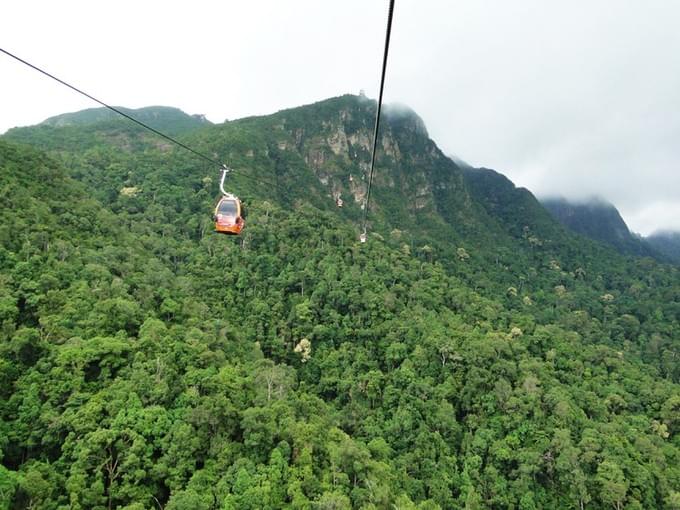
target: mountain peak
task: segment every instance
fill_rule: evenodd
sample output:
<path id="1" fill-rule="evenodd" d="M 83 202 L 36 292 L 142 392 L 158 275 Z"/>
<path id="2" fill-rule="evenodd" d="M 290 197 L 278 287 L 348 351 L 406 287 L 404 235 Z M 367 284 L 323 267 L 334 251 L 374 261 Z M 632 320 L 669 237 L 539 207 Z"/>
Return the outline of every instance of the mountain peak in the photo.
<path id="1" fill-rule="evenodd" d="M 291 127 L 299 123 L 295 119 L 316 123 L 322 122 L 326 126 L 331 122 L 339 121 L 347 125 L 351 131 L 361 127 L 373 129 L 377 105 L 377 100 L 368 98 L 364 95 L 345 94 L 302 106 L 281 110 L 272 115 L 259 116 L 240 119 L 240 121 L 248 121 L 255 119 L 270 118 L 283 121 L 287 127 Z M 406 105 L 399 103 L 389 103 L 383 105 L 381 115 L 381 130 L 389 128 L 395 131 L 406 131 L 425 138 L 429 137 L 427 129 L 423 120 L 413 109 Z"/>
<path id="2" fill-rule="evenodd" d="M 383 115 L 386 121 L 392 126 L 411 130 L 417 134 L 424 137 L 429 137 L 427 129 L 423 120 L 413 109 L 406 105 L 399 103 L 392 103 L 390 104 L 386 104 L 383 108 Z"/>
<path id="3" fill-rule="evenodd" d="M 572 201 L 563 197 L 543 198 L 541 203 L 555 219 L 570 229 L 589 238 L 611 245 L 624 254 L 644 256 L 654 256 L 658 254 L 631 232 L 616 207 L 605 199 L 597 195 L 584 200 Z"/>
<path id="4" fill-rule="evenodd" d="M 646 238 L 646 241 L 656 250 L 666 256 L 670 260 L 676 263 L 680 263 L 680 232 L 676 231 L 662 230 L 660 231 L 656 231 Z"/>
<path id="5" fill-rule="evenodd" d="M 190 115 L 177 108 L 165 106 L 152 106 L 135 109 L 117 106 L 115 108 L 141 122 L 148 124 L 157 129 L 166 131 L 172 134 L 176 134 L 211 124 L 202 114 Z M 110 109 L 103 107 L 97 107 L 58 115 L 49 118 L 39 124 L 40 126 L 59 127 L 86 126 L 104 123 L 119 122 L 129 122 Z"/>

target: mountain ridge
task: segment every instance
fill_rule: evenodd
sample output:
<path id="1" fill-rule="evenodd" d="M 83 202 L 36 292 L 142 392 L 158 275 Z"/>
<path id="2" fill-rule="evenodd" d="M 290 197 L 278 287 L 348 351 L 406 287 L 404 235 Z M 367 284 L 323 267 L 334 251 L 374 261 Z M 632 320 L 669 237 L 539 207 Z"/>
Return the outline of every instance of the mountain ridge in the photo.
<path id="1" fill-rule="evenodd" d="M 680 264 L 680 232 L 674 231 L 657 231 L 644 238 L 655 249 L 677 264 Z"/>
<path id="2" fill-rule="evenodd" d="M 211 124 L 204 116 L 199 114 L 193 115 L 187 114 L 178 108 L 166 106 L 148 106 L 135 109 L 116 105 L 116 109 L 142 122 L 150 124 L 157 129 L 168 129 L 171 134 L 175 134 Z M 123 118 L 117 113 L 106 107 L 98 107 L 52 116 L 37 125 L 39 126 L 64 127 L 78 125 L 83 126 L 113 121 L 130 122 Z"/>
<path id="3" fill-rule="evenodd" d="M 622 253 L 637 256 L 649 256 L 662 260 L 666 260 L 664 256 L 643 239 L 631 233 L 627 225 L 614 205 L 600 197 L 596 197 L 583 201 L 576 202 L 561 198 L 546 198 L 540 199 L 543 205 L 555 219 L 572 230 L 594 240 L 603 242 L 612 246 Z"/>

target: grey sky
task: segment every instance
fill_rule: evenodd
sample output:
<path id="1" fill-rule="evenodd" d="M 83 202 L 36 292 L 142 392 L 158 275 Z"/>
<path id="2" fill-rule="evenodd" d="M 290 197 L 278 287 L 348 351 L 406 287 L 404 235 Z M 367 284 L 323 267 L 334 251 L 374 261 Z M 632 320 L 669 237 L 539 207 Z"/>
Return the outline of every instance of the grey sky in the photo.
<path id="1" fill-rule="evenodd" d="M 385 100 L 408 104 L 422 116 L 432 137 L 446 153 L 456 155 L 474 165 L 494 168 L 538 195 L 563 195 L 571 199 L 598 194 L 617 205 L 631 228 L 646 234 L 658 228 L 680 228 L 680 2 L 673 0 L 451 0 L 397 0 Z M 205 113 L 213 122 L 274 111 L 361 89 L 374 98 L 377 94 L 387 1 L 262 0 L 213 2 L 131 1 L 104 2 L 23 0 L 6 4 L 0 22 L 0 46 L 113 104 L 134 107 L 158 104 L 177 106 L 190 113 Z M 38 123 L 49 116 L 94 106 L 88 101 L 0 54 L 0 132 L 14 126 Z"/>

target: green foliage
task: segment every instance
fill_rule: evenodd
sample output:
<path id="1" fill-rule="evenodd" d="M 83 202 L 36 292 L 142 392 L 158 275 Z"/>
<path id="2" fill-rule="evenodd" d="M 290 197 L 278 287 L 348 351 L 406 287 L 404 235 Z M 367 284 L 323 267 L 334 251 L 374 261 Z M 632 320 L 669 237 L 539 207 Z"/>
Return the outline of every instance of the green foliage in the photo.
<path id="1" fill-rule="evenodd" d="M 520 192 L 490 206 L 428 139 L 418 119 L 408 112 L 387 119 L 388 152 L 381 154 L 373 219 L 376 232 L 365 245 L 356 240 L 357 203 L 338 210 L 322 180 L 339 185 L 350 196 L 349 173 L 360 183 L 373 104 L 348 96 L 306 107 L 186 133 L 191 143 L 224 157 L 252 177 L 276 181 L 270 188 L 236 175 L 230 184 L 249 204 L 248 226 L 239 239 L 210 235 L 216 173 L 135 133 L 133 144 L 121 150 L 108 124 L 89 126 L 90 136 L 76 137 L 78 126 L 53 130 L 72 133 L 73 146 L 56 144 L 43 128 L 23 131 L 24 140 L 48 148 L 49 154 L 0 140 L 0 220 L 0 508 L 166 508 L 173 509 L 378 508 L 676 508 L 680 499 L 680 369 L 677 364 L 680 280 L 677 269 L 645 259 L 628 259 L 565 232 Z M 310 347 L 304 360 L 297 348 L 305 338 Z M 119 192 L 131 186 L 140 190 L 134 197 Z M 486 186 L 505 188 L 491 177 Z"/>

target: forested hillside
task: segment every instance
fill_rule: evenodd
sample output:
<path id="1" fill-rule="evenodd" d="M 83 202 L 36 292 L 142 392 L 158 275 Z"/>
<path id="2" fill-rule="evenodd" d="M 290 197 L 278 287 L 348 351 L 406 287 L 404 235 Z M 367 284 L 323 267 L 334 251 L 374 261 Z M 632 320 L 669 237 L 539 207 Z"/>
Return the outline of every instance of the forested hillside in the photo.
<path id="1" fill-rule="evenodd" d="M 670 260 L 676 263 L 680 264 L 680 232 L 664 231 L 656 232 L 644 239 L 655 249 L 664 255 Z"/>
<path id="2" fill-rule="evenodd" d="M 531 195 L 493 172 L 468 175 L 430 141 L 421 119 L 405 108 L 387 110 L 380 143 L 369 242 L 357 242 L 375 103 L 352 95 L 295 109 L 182 132 L 180 139 L 235 167 L 229 186 L 248 203 L 247 228 L 239 239 L 212 234 L 211 214 L 217 195 L 218 170 L 132 126 L 116 122 L 14 129 L 0 140 L 0 508 L 331 509 L 405 509 L 680 508 L 680 275 L 676 267 L 627 256 L 570 233 L 549 217 Z"/>
<path id="3" fill-rule="evenodd" d="M 654 257 L 663 261 L 669 261 L 661 252 L 656 250 L 653 245 L 640 237 L 631 233 L 616 207 L 610 203 L 600 199 L 592 199 L 583 203 L 575 203 L 559 198 L 553 199 L 544 199 L 542 203 L 555 219 L 572 230 L 589 238 L 606 243 L 614 247 L 623 254 Z"/>
<path id="4" fill-rule="evenodd" d="M 200 127 L 211 124 L 203 115 L 189 115 L 176 108 L 158 106 L 136 109 L 130 109 L 122 107 L 116 107 L 116 109 L 166 134 L 174 135 L 193 130 Z M 100 107 L 59 115 L 46 119 L 40 126 L 58 127 L 73 126 L 95 126 L 100 130 L 110 128 L 116 125 L 125 125 L 130 122 L 111 109 Z"/>

